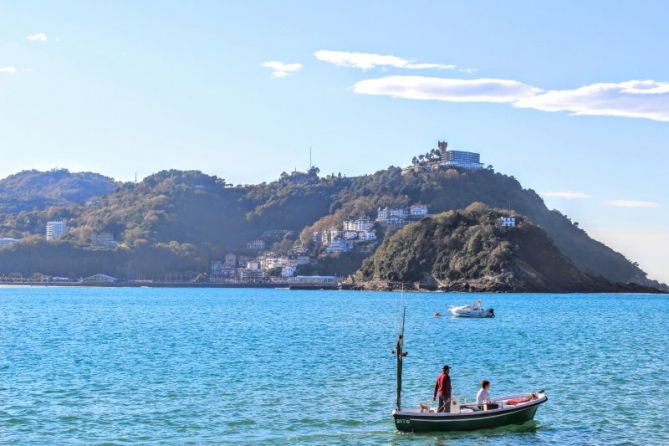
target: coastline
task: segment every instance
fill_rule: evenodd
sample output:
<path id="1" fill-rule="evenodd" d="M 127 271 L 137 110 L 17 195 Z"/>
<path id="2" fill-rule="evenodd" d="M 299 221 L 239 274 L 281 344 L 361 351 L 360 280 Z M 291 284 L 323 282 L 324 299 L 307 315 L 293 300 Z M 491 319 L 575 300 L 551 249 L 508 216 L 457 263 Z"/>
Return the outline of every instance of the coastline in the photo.
<path id="1" fill-rule="evenodd" d="M 292 286 L 282 283 L 249 283 L 245 284 L 233 283 L 205 283 L 155 282 L 147 283 L 125 282 L 103 283 L 66 283 L 24 282 L 20 283 L 0 283 L 0 289 L 5 288 L 163 288 L 186 289 L 226 288 L 235 289 L 282 289 L 308 291 L 328 290 L 386 292 L 397 292 L 402 290 L 401 284 L 391 284 L 387 286 L 375 286 L 371 287 L 350 285 L 345 284 L 337 286 L 319 285 L 310 286 L 306 285 Z M 471 294 L 669 294 L 669 291 L 638 286 L 626 287 L 622 285 L 620 289 L 610 290 L 573 290 L 565 291 L 529 290 L 479 290 L 433 289 L 412 286 L 415 284 L 406 284 L 404 291 L 415 293 Z"/>

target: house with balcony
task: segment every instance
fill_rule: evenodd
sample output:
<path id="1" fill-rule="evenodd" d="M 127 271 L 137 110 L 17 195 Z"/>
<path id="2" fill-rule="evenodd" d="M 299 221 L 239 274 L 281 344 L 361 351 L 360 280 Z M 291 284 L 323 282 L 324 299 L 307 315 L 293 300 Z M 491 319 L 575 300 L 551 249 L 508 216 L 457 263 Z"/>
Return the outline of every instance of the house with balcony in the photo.
<path id="1" fill-rule="evenodd" d="M 503 227 L 515 227 L 517 223 L 517 218 L 514 216 L 504 216 L 499 218 L 500 224 Z"/>
<path id="2" fill-rule="evenodd" d="M 338 239 L 339 240 L 334 240 L 330 243 L 326 249 L 326 253 L 337 253 L 348 252 L 352 250 L 353 245 L 351 241 Z"/>
<path id="3" fill-rule="evenodd" d="M 408 217 L 409 213 L 408 209 L 404 208 L 393 208 L 385 207 L 383 208 L 379 207 L 377 211 L 377 221 L 381 223 L 390 224 L 403 224 Z"/>
<path id="4" fill-rule="evenodd" d="M 260 239 L 256 239 L 247 243 L 247 248 L 251 250 L 258 251 L 265 249 L 266 244 L 264 240 Z"/>
<path id="5" fill-rule="evenodd" d="M 101 248 L 105 248 L 112 249 L 117 247 L 117 242 L 116 242 L 112 233 L 108 231 L 103 231 L 101 232 L 93 232 L 91 235 L 91 244 L 96 247 Z"/>
<path id="6" fill-rule="evenodd" d="M 424 204 L 419 203 L 415 204 L 414 204 L 409 207 L 409 217 L 412 219 L 420 219 L 428 216 L 428 206 Z"/>

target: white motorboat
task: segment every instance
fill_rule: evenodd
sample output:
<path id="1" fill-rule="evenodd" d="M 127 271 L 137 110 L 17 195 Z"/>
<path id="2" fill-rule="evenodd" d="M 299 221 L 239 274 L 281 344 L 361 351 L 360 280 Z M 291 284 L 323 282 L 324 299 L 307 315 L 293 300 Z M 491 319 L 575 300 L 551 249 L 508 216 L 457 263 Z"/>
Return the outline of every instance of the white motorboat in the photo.
<path id="1" fill-rule="evenodd" d="M 458 306 L 450 306 L 449 310 L 453 316 L 457 317 L 480 318 L 491 318 L 495 316 L 493 308 L 484 308 L 480 299 L 476 303 L 468 305 Z"/>

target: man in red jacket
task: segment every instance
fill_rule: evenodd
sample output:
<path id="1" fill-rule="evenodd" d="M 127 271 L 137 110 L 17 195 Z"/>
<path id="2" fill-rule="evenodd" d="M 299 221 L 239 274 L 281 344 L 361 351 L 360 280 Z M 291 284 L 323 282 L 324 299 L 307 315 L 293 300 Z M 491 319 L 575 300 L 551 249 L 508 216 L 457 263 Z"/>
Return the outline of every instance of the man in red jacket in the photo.
<path id="1" fill-rule="evenodd" d="M 439 403 L 438 412 L 450 412 L 451 384 L 450 375 L 449 377 L 450 368 L 447 364 L 443 366 L 443 371 L 438 377 L 435 384 L 434 390 L 433 401 L 435 401 L 438 393 L 439 397 Z"/>

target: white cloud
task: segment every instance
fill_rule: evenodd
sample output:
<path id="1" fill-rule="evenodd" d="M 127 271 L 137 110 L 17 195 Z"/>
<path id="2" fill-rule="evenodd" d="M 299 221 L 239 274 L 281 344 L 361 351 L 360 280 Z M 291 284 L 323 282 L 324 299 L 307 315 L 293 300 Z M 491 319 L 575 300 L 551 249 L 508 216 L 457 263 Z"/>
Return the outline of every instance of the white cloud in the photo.
<path id="1" fill-rule="evenodd" d="M 628 208 L 659 208 L 663 206 L 659 203 L 650 201 L 628 200 L 613 200 L 605 203 L 611 206 L 617 207 Z"/>
<path id="2" fill-rule="evenodd" d="M 13 74 L 17 72 L 17 69 L 13 66 L 8 66 L 4 67 L 0 67 L 0 73 L 8 73 Z"/>
<path id="3" fill-rule="evenodd" d="M 407 69 L 428 69 L 451 70 L 456 70 L 458 66 L 450 64 L 417 63 L 392 55 L 384 55 L 369 53 L 323 50 L 314 52 L 314 56 L 319 60 L 337 65 L 337 66 L 361 69 L 366 71 L 378 67 L 391 67 Z M 471 68 L 462 71 L 470 72 Z"/>
<path id="4" fill-rule="evenodd" d="M 532 96 L 540 92 L 541 90 L 513 80 L 495 79 L 457 79 L 416 76 L 390 76 L 381 78 L 358 81 L 353 88 L 354 93 L 373 95 L 384 95 L 401 98 L 420 100 L 437 100 L 451 102 L 479 102 L 512 103 L 520 99 Z"/>
<path id="5" fill-rule="evenodd" d="M 553 90 L 517 101 L 513 106 L 546 111 L 567 111 L 577 115 L 592 115 L 640 118 L 669 122 L 669 83 L 650 80 L 633 80 L 619 83 L 597 83 L 570 90 Z"/>
<path id="6" fill-rule="evenodd" d="M 48 39 L 46 34 L 42 32 L 39 33 L 31 34 L 27 36 L 27 40 L 33 41 L 46 42 Z"/>
<path id="7" fill-rule="evenodd" d="M 618 83 L 599 83 L 569 90 L 552 90 L 548 91 L 513 80 L 497 79 L 460 79 L 414 76 L 389 76 L 380 78 L 360 81 L 354 85 L 353 91 L 360 94 L 381 95 L 419 100 L 437 100 L 453 102 L 501 102 L 510 103 L 515 107 L 554 112 L 559 111 L 566 111 L 576 115 L 592 115 L 650 119 L 658 121 L 669 122 L 669 82 L 661 82 L 650 80 L 639 81 L 635 80 Z M 364 66 L 361 61 L 358 67 L 369 67 L 371 62 Z"/>
<path id="8" fill-rule="evenodd" d="M 592 195 L 582 192 L 565 191 L 563 192 L 542 192 L 540 195 L 548 197 L 553 197 L 567 199 L 585 199 L 592 198 Z"/>
<path id="9" fill-rule="evenodd" d="M 264 67 L 272 69 L 272 77 L 277 78 L 282 78 L 294 74 L 303 68 L 303 65 L 298 63 L 287 63 L 276 61 L 269 61 L 262 63 L 263 68 Z"/>

